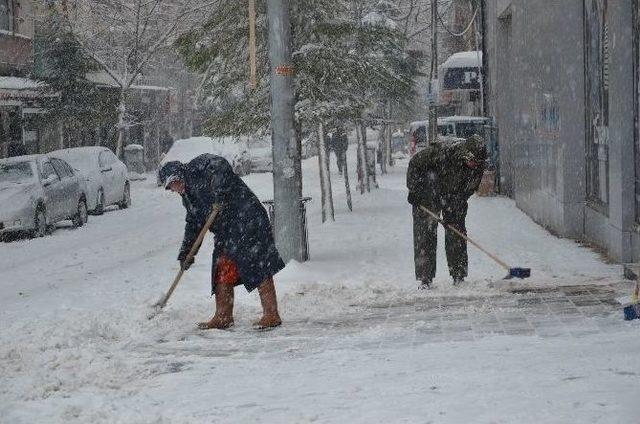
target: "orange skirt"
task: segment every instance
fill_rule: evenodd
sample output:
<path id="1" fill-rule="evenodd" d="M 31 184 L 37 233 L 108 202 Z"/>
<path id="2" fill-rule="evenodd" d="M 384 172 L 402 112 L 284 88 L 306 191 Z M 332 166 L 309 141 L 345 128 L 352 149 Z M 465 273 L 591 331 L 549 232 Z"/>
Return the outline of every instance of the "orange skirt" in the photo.
<path id="1" fill-rule="evenodd" d="M 235 285 L 240 281 L 240 276 L 238 268 L 235 262 L 230 258 L 222 254 L 218 259 L 215 272 L 214 280 L 216 284 L 224 284 Z"/>

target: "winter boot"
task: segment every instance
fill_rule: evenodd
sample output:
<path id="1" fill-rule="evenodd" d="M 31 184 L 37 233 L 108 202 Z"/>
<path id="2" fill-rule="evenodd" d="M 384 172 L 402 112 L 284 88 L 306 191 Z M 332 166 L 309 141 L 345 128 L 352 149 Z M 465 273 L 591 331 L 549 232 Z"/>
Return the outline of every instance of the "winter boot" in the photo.
<path id="1" fill-rule="evenodd" d="M 432 283 L 432 279 L 430 278 L 424 278 L 421 282 L 420 286 L 417 288 L 420 290 L 427 290 L 431 288 Z"/>
<path id="2" fill-rule="evenodd" d="M 464 282 L 464 277 L 454 276 L 453 279 L 453 286 L 458 286 L 462 283 Z"/>
<path id="3" fill-rule="evenodd" d="M 215 292 L 216 310 L 214 316 L 208 321 L 199 323 L 197 328 L 204 329 L 226 329 L 230 327 L 234 324 L 233 314 L 234 292 L 234 286 L 230 284 L 223 284 L 217 283 Z"/>
<path id="4" fill-rule="evenodd" d="M 263 329 L 272 328 L 280 326 L 282 322 L 278 312 L 277 299 L 273 278 L 267 278 L 258 288 L 260 298 L 263 310 L 263 315 L 261 319 L 253 323 L 254 328 L 262 330 Z"/>

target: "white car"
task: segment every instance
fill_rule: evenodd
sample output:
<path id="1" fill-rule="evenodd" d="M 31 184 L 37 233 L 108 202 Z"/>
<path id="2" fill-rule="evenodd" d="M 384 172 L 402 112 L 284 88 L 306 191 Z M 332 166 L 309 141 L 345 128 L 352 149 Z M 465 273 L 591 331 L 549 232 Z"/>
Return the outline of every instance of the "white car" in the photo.
<path id="1" fill-rule="evenodd" d="M 96 147 L 82 147 L 59 150 L 49 153 L 49 156 L 65 160 L 85 178 L 87 194 L 87 205 L 90 212 L 97 215 L 102 214 L 107 206 L 116 205 L 122 209 L 128 208 L 131 204 L 130 185 L 125 164 L 108 148 L 95 146 Z"/>
<path id="2" fill-rule="evenodd" d="M 0 239 L 10 234 L 27 232 L 36 237 L 43 237 L 49 228 L 59 221 L 72 220 L 74 227 L 82 227 L 87 221 L 87 206 L 82 177 L 75 173 L 71 166 L 63 160 L 45 155 L 31 155 L 14 157 L 0 160 Z"/>
<path id="3" fill-rule="evenodd" d="M 267 137 L 268 138 L 252 138 L 247 142 L 251 164 L 251 172 L 273 172 L 273 157 L 271 139 Z"/>
<path id="4" fill-rule="evenodd" d="M 219 138 L 203 137 L 194 137 L 187 139 L 177 140 L 163 157 L 159 165 L 158 171 L 166 162 L 177 161 L 185 164 L 201 154 L 214 154 L 225 158 L 231 165 L 235 173 L 241 176 L 248 174 L 251 170 L 251 163 L 249 153 L 246 147 L 246 143 L 242 142 L 230 137 Z M 158 186 L 162 185 L 158 177 Z"/>

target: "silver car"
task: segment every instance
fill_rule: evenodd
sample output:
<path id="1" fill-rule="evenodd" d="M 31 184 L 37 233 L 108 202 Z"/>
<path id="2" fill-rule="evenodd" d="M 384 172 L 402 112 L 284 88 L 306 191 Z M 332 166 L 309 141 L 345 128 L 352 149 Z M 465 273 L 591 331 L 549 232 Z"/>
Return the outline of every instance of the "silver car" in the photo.
<path id="1" fill-rule="evenodd" d="M 124 163 L 118 159 L 114 153 L 106 147 L 88 146 L 54 151 L 47 154 L 49 157 L 62 159 L 69 164 L 85 179 L 87 199 L 87 205 L 90 212 L 96 215 L 101 215 L 107 206 L 116 205 L 121 209 L 127 209 L 131 204 L 130 184 L 127 175 L 127 169 Z"/>
<path id="2" fill-rule="evenodd" d="M 72 220 L 74 227 L 80 227 L 87 222 L 87 205 L 83 181 L 65 161 L 43 155 L 34 155 L 0 159 L 0 237 L 4 238 L 7 234 L 26 232 L 33 236 L 42 237 L 55 223 L 65 220 Z"/>

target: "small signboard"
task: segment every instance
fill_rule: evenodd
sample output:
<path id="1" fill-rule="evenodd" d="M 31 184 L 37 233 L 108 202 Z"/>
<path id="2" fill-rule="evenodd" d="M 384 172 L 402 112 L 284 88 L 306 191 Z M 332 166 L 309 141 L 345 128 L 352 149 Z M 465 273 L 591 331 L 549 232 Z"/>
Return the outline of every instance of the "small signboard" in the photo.
<path id="1" fill-rule="evenodd" d="M 281 76 L 292 76 L 294 73 L 294 67 L 291 65 L 280 65 L 276 66 L 275 71 L 276 75 Z"/>
<path id="2" fill-rule="evenodd" d="M 438 81 L 439 80 L 435 79 L 430 82 L 430 83 L 427 90 L 426 97 L 426 101 L 429 106 L 433 106 L 437 104 L 438 92 Z"/>

